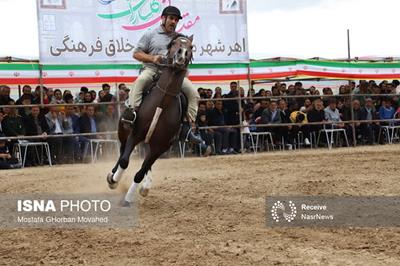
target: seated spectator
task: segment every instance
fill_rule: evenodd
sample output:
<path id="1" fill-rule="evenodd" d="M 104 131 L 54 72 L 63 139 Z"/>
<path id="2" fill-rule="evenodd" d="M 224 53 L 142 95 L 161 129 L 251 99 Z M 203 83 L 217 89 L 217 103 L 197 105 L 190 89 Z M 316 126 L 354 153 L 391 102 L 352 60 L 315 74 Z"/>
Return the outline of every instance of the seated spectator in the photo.
<path id="1" fill-rule="evenodd" d="M 85 93 L 81 91 L 82 92 L 79 92 L 78 96 L 75 98 L 74 103 L 84 103 L 84 101 Z"/>
<path id="2" fill-rule="evenodd" d="M 65 134 L 75 134 L 79 133 L 78 120 L 79 116 L 75 114 L 75 106 L 65 106 L 65 114 L 61 111 L 61 116 L 63 132 Z M 79 151 L 79 146 L 78 137 L 63 137 L 63 149 L 64 159 L 68 162 L 73 162 L 76 158 L 77 160 L 81 159 L 81 155 Z"/>
<path id="3" fill-rule="evenodd" d="M 50 132 L 45 116 L 41 112 L 40 108 L 37 106 L 32 107 L 29 115 L 24 117 L 23 116 L 23 121 L 26 131 L 26 136 L 43 136 L 43 139 L 32 139 L 28 141 L 34 142 L 38 142 L 47 141 L 47 136 Z M 26 162 L 26 166 L 35 166 L 40 163 L 37 161 L 37 157 L 33 149 L 28 149 L 27 154 Z"/>
<path id="4" fill-rule="evenodd" d="M 290 121 L 295 124 L 304 124 L 304 127 L 303 125 L 293 125 L 290 131 L 289 140 L 289 144 L 293 144 L 293 140 L 296 139 L 297 141 L 297 137 L 300 131 L 302 132 L 304 137 L 304 141 L 306 145 L 310 145 L 311 144 L 308 138 L 309 138 L 310 134 L 308 126 L 305 126 L 308 122 L 307 115 L 305 112 L 299 111 L 295 111 L 290 114 Z"/>
<path id="5" fill-rule="evenodd" d="M 24 126 L 23 121 L 21 116 L 17 114 L 17 111 L 15 107 L 8 107 L 4 108 L 4 110 L 5 115 L 3 119 L 2 126 L 5 135 L 8 136 L 24 136 L 26 131 Z M 14 100 L 10 100 L 6 105 L 15 105 L 15 101 Z"/>
<path id="6" fill-rule="evenodd" d="M 86 111 L 78 120 L 79 129 L 80 133 L 97 133 L 98 131 L 98 121 L 96 116 L 95 115 L 95 106 L 87 106 Z"/>
<path id="7" fill-rule="evenodd" d="M 310 95 L 315 95 L 315 91 L 317 91 L 316 87 L 315 86 L 311 86 L 308 90 Z"/>
<path id="8" fill-rule="evenodd" d="M 207 101 L 206 102 L 206 111 L 207 113 L 213 110 L 215 106 L 214 107 L 214 102 L 210 100 L 209 100 Z"/>
<path id="9" fill-rule="evenodd" d="M 281 113 L 279 109 L 277 107 L 277 102 L 275 101 L 271 101 L 269 108 L 264 110 L 260 119 L 259 118 L 259 123 L 264 124 L 281 124 L 282 122 Z M 282 127 L 266 127 L 268 128 L 263 128 L 259 129 L 259 131 L 270 132 L 273 134 L 277 143 L 281 143 L 282 135 L 283 137 Z"/>
<path id="10" fill-rule="evenodd" d="M 202 147 L 201 150 L 203 154 L 200 155 L 206 156 L 204 157 L 208 156 L 213 152 L 212 147 L 214 138 L 214 134 L 212 130 L 210 129 L 200 129 L 199 132 L 201 138 L 204 142 L 204 144 L 199 144 L 203 146 Z M 210 126 L 208 124 L 206 112 L 202 111 L 201 110 L 198 114 L 196 123 L 198 127 L 206 127 Z"/>
<path id="11" fill-rule="evenodd" d="M 105 102 L 104 99 L 104 95 L 105 97 L 106 93 L 104 90 L 100 90 L 98 93 L 97 103 Z M 101 108 L 101 105 L 100 106 Z"/>
<path id="12" fill-rule="evenodd" d="M 55 91 L 54 89 L 54 97 L 52 97 L 52 99 L 50 103 L 53 104 L 61 104 L 66 102 L 63 99 L 63 95 L 60 89 L 56 89 Z"/>
<path id="13" fill-rule="evenodd" d="M 2 128 L 6 136 L 24 136 L 26 132 L 25 133 L 25 129 L 22 118 L 21 116 L 17 114 L 17 111 L 15 107 L 5 107 L 4 109 L 3 107 L 4 113 L 4 115 L 2 123 Z M 9 147 L 8 147 L 11 151 L 14 145 L 18 141 L 14 140 L 8 143 Z M 8 105 L 15 105 L 15 101 L 14 100 L 10 100 L 7 104 Z"/>
<path id="14" fill-rule="evenodd" d="M 102 84 L 102 91 L 104 91 L 104 95 L 101 102 L 111 102 L 115 101 L 115 97 L 110 92 L 111 88 L 109 84 Z"/>
<path id="15" fill-rule="evenodd" d="M 128 99 L 129 95 L 126 91 L 127 90 L 119 90 L 118 95 L 119 93 L 119 100 L 120 102 L 124 102 Z"/>
<path id="16" fill-rule="evenodd" d="M 294 85 L 290 85 L 287 87 L 287 91 L 286 94 L 290 96 L 292 95 L 296 95 L 295 94 L 296 89 Z"/>
<path id="17" fill-rule="evenodd" d="M 327 87 L 326 87 L 324 88 L 323 89 L 323 93 L 324 97 L 322 98 L 323 100 L 324 106 L 328 106 L 331 98 L 333 94 L 333 92 L 331 88 Z"/>
<path id="18" fill-rule="evenodd" d="M 330 98 L 329 101 L 329 106 L 325 108 L 324 113 L 325 111 L 325 120 L 329 122 L 332 122 L 332 127 L 337 128 L 344 128 L 344 123 L 343 125 L 342 120 L 338 109 L 337 108 L 337 100 L 334 98 Z"/>
<path id="19" fill-rule="evenodd" d="M 0 105 L 8 105 L 8 103 L 13 99 L 10 96 L 11 90 L 10 86 L 2 85 L 0 87 Z"/>
<path id="20" fill-rule="evenodd" d="M 119 90 L 119 100 L 121 103 L 119 105 L 121 115 L 123 112 L 124 114 L 124 112 L 127 107 L 127 101 L 129 97 L 129 92 L 126 91 L 128 90 Z"/>
<path id="21" fill-rule="evenodd" d="M 74 102 L 74 100 L 72 94 L 65 94 L 65 96 L 63 98 L 64 102 L 68 104 L 73 104 Z"/>
<path id="22" fill-rule="evenodd" d="M 249 110 L 250 108 L 252 111 L 255 105 L 255 100 L 251 99 L 254 97 L 255 97 L 255 91 L 252 87 L 251 89 L 249 89 L 247 94 L 247 98 L 251 98 L 250 99 L 246 99 L 244 102 L 245 104 L 244 108 L 245 110 Z"/>
<path id="23" fill-rule="evenodd" d="M 290 112 L 288 108 L 286 100 L 282 99 L 278 101 L 278 105 L 280 112 L 281 118 L 281 122 L 285 124 L 287 124 L 291 123 L 290 118 Z M 281 128 L 281 132 L 284 139 L 286 143 L 290 143 L 293 141 L 289 140 L 289 131 L 293 128 L 290 126 L 286 126 Z"/>
<path id="24" fill-rule="evenodd" d="M 278 124 L 282 123 L 282 121 L 280 111 L 277 107 L 277 102 L 275 101 L 271 101 L 271 102 L 268 109 L 265 109 L 262 113 L 260 122 L 263 124 Z"/>
<path id="25" fill-rule="evenodd" d="M 254 118 L 254 113 L 253 113 L 250 111 L 245 111 L 244 114 L 243 124 L 242 133 L 246 133 L 257 132 L 257 128 L 255 119 Z"/>
<path id="26" fill-rule="evenodd" d="M 23 93 L 21 97 L 16 101 L 16 105 L 22 105 L 24 100 L 28 99 L 29 98 L 31 103 L 33 102 L 32 87 L 28 85 L 24 85 L 22 89 L 22 93 Z"/>
<path id="27" fill-rule="evenodd" d="M 307 116 L 308 122 L 312 123 L 323 122 L 325 119 L 325 114 L 324 110 L 323 101 L 320 99 L 315 99 L 313 105 L 313 109 L 308 112 Z M 311 132 L 318 132 L 324 127 L 321 125 L 308 125 L 310 133 Z"/>
<path id="28" fill-rule="evenodd" d="M 65 102 L 65 96 L 68 95 L 72 95 L 72 92 L 69 90 L 64 90 L 63 94 L 63 98 Z"/>
<path id="29" fill-rule="evenodd" d="M 29 136 L 36 136 L 43 135 L 44 137 L 51 133 L 46 119 L 44 115 L 40 112 L 40 108 L 37 106 L 33 106 L 35 107 L 31 107 L 31 112 L 28 116 L 24 117 L 23 122 L 25 126 L 26 130 L 26 135 Z"/>
<path id="30" fill-rule="evenodd" d="M 8 147 L 7 142 L 5 139 L 1 139 L 5 137 L 5 135 L 1 133 L 0 134 L 0 170 L 3 169 L 12 169 L 21 168 L 21 163 L 19 163 L 17 159 L 12 157 Z"/>
<path id="31" fill-rule="evenodd" d="M 106 108 L 106 112 L 100 116 L 99 115 L 98 122 L 99 132 L 109 132 L 116 131 L 118 127 L 118 115 L 115 108 L 115 105 L 111 104 L 105 106 Z M 108 139 L 112 139 L 112 135 L 107 135 L 106 138 Z"/>
<path id="32" fill-rule="evenodd" d="M 250 150 L 250 148 L 254 148 L 252 146 L 252 140 L 250 134 L 252 132 L 257 132 L 256 122 L 255 122 L 254 118 L 254 114 L 249 110 L 244 112 L 243 126 L 241 129 L 241 133 L 246 135 L 243 135 L 244 139 L 244 146 L 245 150 Z"/>
<path id="33" fill-rule="evenodd" d="M 364 95 L 369 94 L 370 94 L 369 85 L 369 84 L 367 81 L 363 80 L 361 80 L 359 84 L 358 88 L 356 88 L 353 92 L 353 94 L 358 95 L 362 95 L 360 96 L 356 96 L 355 99 L 359 100 L 359 101 L 361 105 L 365 105 L 365 100 L 366 96 Z"/>
<path id="34" fill-rule="evenodd" d="M 222 88 L 220 87 L 216 87 L 215 90 L 213 98 L 215 99 L 222 98 Z"/>
<path id="35" fill-rule="evenodd" d="M 351 136 L 352 136 L 352 131 L 351 126 L 347 125 L 342 121 L 341 116 L 338 109 L 337 108 L 337 102 L 336 98 L 330 98 L 329 101 L 329 106 L 325 108 L 324 113 L 325 111 L 325 119 L 327 122 L 331 122 L 331 126 L 325 125 L 326 128 L 330 129 L 334 129 L 336 128 L 341 129 L 345 129 L 349 144 L 351 144 L 353 139 Z"/>
<path id="36" fill-rule="evenodd" d="M 90 105 L 86 107 L 86 111 L 79 117 L 78 122 L 79 132 L 82 133 L 97 133 L 98 131 L 98 119 L 95 114 L 95 106 Z M 89 139 L 96 139 L 98 135 L 94 135 L 90 136 L 81 136 L 79 139 L 81 150 L 82 158 L 84 161 L 87 156 L 87 153 L 89 145 Z"/>
<path id="37" fill-rule="evenodd" d="M 305 98 L 304 105 L 300 108 L 300 112 L 301 111 L 305 113 L 309 113 L 308 112 L 313 109 L 312 101 L 308 98 L 306 100 Z"/>
<path id="38" fill-rule="evenodd" d="M 63 120 L 58 107 L 52 106 L 54 107 L 51 107 L 49 112 L 45 115 L 46 119 L 49 129 L 50 135 L 62 135 L 63 133 L 63 128 L 62 126 Z M 63 138 L 61 137 L 51 137 L 53 138 L 49 138 L 48 142 L 50 147 L 52 157 L 52 161 L 56 164 L 58 164 L 62 162 L 63 158 L 62 154 L 63 144 Z"/>
<path id="39" fill-rule="evenodd" d="M 222 155 L 222 154 L 237 153 L 239 149 L 238 134 L 237 130 L 230 128 L 219 128 L 211 130 L 214 134 L 215 145 L 216 153 Z M 222 101 L 216 101 L 215 107 L 212 111 L 208 113 L 209 126 L 226 126 L 224 113 L 223 110 L 223 105 Z"/>
<path id="40" fill-rule="evenodd" d="M 197 90 L 199 95 L 201 99 L 205 99 L 206 97 L 205 89 L 204 89 L 201 87 L 200 86 Z"/>
<path id="41" fill-rule="evenodd" d="M 41 104 L 42 94 L 43 94 L 43 104 L 49 104 L 51 100 L 51 93 L 48 92 L 52 90 L 50 90 L 47 88 L 43 86 L 43 93 L 41 91 L 41 86 L 37 86 L 35 89 L 35 90 L 32 95 L 33 95 L 33 99 L 32 103 L 37 104 Z M 47 113 L 48 110 L 44 111 Z"/>
<path id="42" fill-rule="evenodd" d="M 367 139 L 367 143 L 371 145 L 375 142 L 378 136 L 380 128 L 379 123 L 375 122 L 366 122 L 368 123 L 363 123 L 361 126 L 361 133 L 363 137 Z M 376 111 L 372 98 L 366 98 L 365 101 L 366 102 L 365 106 L 361 108 L 360 120 L 370 121 L 373 120 L 378 120 L 379 118 Z"/>
<path id="43" fill-rule="evenodd" d="M 358 121 L 362 120 L 363 116 L 360 101 L 356 99 L 357 100 L 353 100 L 352 105 L 352 109 L 354 110 L 351 110 L 351 108 L 346 109 L 343 115 L 344 119 L 342 120 L 347 121 L 353 120 Z M 354 124 L 356 136 L 356 139 L 360 141 L 360 143 L 363 139 L 363 133 L 364 129 L 362 128 L 366 125 L 359 122 L 355 122 Z M 351 134 L 350 136 L 353 140 L 353 132 L 351 129 Z M 353 118 L 355 119 L 352 119 L 352 111 L 354 116 Z"/>
<path id="44" fill-rule="evenodd" d="M 92 98 L 92 94 L 90 92 L 86 92 L 84 95 L 84 98 L 83 103 L 91 103 L 95 100 Z"/>
<path id="45" fill-rule="evenodd" d="M 394 118 L 395 111 L 393 107 L 392 108 L 392 103 L 391 99 L 387 98 L 383 101 L 382 105 L 379 110 L 379 119 L 382 120 L 390 120 Z M 381 125 L 390 125 L 394 123 L 386 122 L 382 122 Z"/>
<path id="46" fill-rule="evenodd" d="M 97 95 L 95 90 L 90 90 L 89 92 L 91 96 L 91 102 L 95 102 Z"/>
<path id="47" fill-rule="evenodd" d="M 207 99 L 211 99 L 213 95 L 213 91 L 211 89 L 207 89 L 206 92 L 206 97 Z"/>
<path id="48" fill-rule="evenodd" d="M 53 88 L 47 88 L 46 93 L 46 94 L 48 98 L 50 103 L 51 103 L 51 102 L 54 98 L 54 92 Z"/>
<path id="49" fill-rule="evenodd" d="M 28 95 L 24 95 L 20 97 L 19 102 L 20 100 L 20 105 L 31 105 L 32 103 L 32 97 L 31 97 Z M 18 108 L 18 112 L 21 117 L 25 117 L 29 115 L 31 111 L 31 108 L 29 107 L 20 107 L 22 108 Z"/>
<path id="50" fill-rule="evenodd" d="M 89 90 L 87 87 L 81 87 L 80 91 L 77 98 L 75 99 L 75 103 L 84 103 L 85 101 L 85 94 L 90 91 Z"/>
<path id="51" fill-rule="evenodd" d="M 259 103 L 254 106 L 254 117 L 256 120 L 261 117 L 264 111 L 265 110 L 269 108 L 270 104 L 270 100 L 268 99 L 263 99 L 259 101 Z"/>

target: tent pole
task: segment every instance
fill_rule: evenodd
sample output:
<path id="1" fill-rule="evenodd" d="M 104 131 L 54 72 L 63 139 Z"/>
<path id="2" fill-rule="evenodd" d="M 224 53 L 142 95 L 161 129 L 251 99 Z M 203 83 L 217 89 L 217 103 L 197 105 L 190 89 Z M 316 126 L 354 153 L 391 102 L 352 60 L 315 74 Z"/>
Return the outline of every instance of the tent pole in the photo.
<path id="1" fill-rule="evenodd" d="M 353 122 L 352 125 L 353 144 L 354 148 L 355 147 L 357 146 L 356 139 L 357 141 L 356 130 L 355 121 L 354 123 L 355 118 L 353 106 L 353 96 L 354 96 L 353 92 L 350 92 L 350 100 L 351 118 Z M 348 59 L 349 64 L 351 61 L 351 55 L 350 36 L 350 31 L 351 30 L 347 29 L 347 33 Z M 349 80 L 349 85 L 351 84 L 351 80 Z"/>

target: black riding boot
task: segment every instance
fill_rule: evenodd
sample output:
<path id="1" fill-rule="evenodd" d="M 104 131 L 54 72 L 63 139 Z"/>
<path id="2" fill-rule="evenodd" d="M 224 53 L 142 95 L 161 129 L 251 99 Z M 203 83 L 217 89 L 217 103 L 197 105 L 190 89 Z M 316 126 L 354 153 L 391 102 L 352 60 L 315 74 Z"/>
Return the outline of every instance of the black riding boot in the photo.
<path id="1" fill-rule="evenodd" d="M 137 117 L 137 111 L 136 109 L 131 107 L 127 107 L 123 113 L 121 117 L 121 121 L 125 124 L 131 126 L 129 127 L 133 127 L 135 121 Z"/>
<path id="2" fill-rule="evenodd" d="M 194 144 L 199 144 L 203 142 L 203 141 L 200 136 L 196 136 L 191 129 L 192 128 L 189 122 L 185 121 L 183 124 L 182 128 L 181 137 L 184 140 L 186 140 Z"/>

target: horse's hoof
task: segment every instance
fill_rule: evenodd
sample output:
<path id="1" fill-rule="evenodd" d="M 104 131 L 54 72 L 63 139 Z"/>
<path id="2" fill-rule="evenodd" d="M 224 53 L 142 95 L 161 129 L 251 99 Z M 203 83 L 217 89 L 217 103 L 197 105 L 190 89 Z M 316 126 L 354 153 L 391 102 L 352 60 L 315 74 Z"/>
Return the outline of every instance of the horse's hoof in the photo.
<path id="1" fill-rule="evenodd" d="M 150 189 L 146 188 L 144 188 L 143 186 L 139 189 L 139 193 L 142 197 L 146 197 L 148 194 Z"/>
<path id="2" fill-rule="evenodd" d="M 118 183 L 113 180 L 113 175 L 114 175 L 113 173 L 109 173 L 107 176 L 107 182 L 110 189 L 116 189 L 118 185 Z"/>
<path id="3" fill-rule="evenodd" d="M 122 208 L 123 207 L 131 207 L 131 203 L 125 200 L 121 203 Z"/>

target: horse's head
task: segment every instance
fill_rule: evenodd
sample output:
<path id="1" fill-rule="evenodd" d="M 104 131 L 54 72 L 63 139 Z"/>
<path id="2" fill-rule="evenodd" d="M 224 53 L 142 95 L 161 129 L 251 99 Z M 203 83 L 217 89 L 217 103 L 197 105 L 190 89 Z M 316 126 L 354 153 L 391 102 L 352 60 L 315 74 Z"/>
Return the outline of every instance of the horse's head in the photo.
<path id="1" fill-rule="evenodd" d="M 168 46 L 168 61 L 173 63 L 171 63 L 172 67 L 180 69 L 186 69 L 189 63 L 192 61 L 193 55 L 192 51 L 193 47 L 192 43 L 193 41 L 193 35 L 189 37 L 179 34 L 174 38 Z"/>

